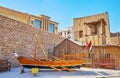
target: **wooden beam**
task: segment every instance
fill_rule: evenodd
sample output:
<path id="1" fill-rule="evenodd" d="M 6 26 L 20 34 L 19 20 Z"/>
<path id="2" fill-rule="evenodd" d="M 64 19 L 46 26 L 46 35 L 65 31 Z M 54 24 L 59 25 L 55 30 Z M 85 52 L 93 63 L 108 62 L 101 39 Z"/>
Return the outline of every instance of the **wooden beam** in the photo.
<path id="1" fill-rule="evenodd" d="M 74 70 L 72 70 L 66 67 L 62 66 L 59 67 L 61 67 L 65 70 L 72 72 L 74 72 Z"/>
<path id="2" fill-rule="evenodd" d="M 57 60 L 59 60 L 61 59 L 55 56 L 53 56 L 51 57 Z"/>
<path id="3" fill-rule="evenodd" d="M 57 71 L 61 72 L 61 70 L 53 66 L 48 66 L 50 67 Z"/>
<path id="4" fill-rule="evenodd" d="M 36 52 L 37 54 L 36 50 L 36 46 L 35 45 L 34 54 L 34 59 L 36 59 L 36 54 L 37 56 Z"/>

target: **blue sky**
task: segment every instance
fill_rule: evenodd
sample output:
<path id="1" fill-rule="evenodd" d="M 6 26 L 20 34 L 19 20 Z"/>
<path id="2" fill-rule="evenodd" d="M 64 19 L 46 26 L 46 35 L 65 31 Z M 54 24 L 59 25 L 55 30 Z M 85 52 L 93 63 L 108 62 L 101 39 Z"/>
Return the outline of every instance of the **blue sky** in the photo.
<path id="1" fill-rule="evenodd" d="M 111 32 L 120 32 L 120 0 L 0 0 L 0 6 L 2 6 L 13 9 L 19 11 L 27 13 L 38 16 L 38 15 L 43 14 L 44 14 L 51 17 L 51 20 L 55 21 L 59 23 L 59 29 L 63 29 L 70 26 L 73 26 L 73 18 L 82 17 L 96 14 L 103 13 L 107 11 L 109 13 L 110 27 Z"/>

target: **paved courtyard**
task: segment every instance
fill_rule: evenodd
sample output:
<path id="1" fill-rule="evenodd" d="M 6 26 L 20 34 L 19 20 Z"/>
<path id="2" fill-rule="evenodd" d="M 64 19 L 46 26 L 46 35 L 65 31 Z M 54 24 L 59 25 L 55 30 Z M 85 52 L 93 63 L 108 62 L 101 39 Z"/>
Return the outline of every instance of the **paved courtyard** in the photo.
<path id="1" fill-rule="evenodd" d="M 45 70 L 47 69 L 41 70 L 40 68 L 40 72 L 35 76 L 32 74 L 30 69 L 25 69 L 25 73 L 21 74 L 20 73 L 20 68 L 12 68 L 10 72 L 9 71 L 1 72 L 0 73 L 0 78 L 120 78 L 120 70 L 116 70 L 102 69 L 84 68 L 83 67 L 80 69 L 75 69 L 74 68 L 75 72 L 66 72 L 68 71 L 59 72 L 52 70 Z"/>

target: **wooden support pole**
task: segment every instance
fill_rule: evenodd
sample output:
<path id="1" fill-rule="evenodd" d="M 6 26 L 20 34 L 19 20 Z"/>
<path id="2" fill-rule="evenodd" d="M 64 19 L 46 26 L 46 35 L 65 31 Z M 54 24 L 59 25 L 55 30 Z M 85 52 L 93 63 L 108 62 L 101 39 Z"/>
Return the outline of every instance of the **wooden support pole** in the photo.
<path id="1" fill-rule="evenodd" d="M 62 66 L 59 67 L 61 67 L 65 70 L 72 72 L 74 72 L 74 70 L 72 70 L 66 67 Z"/>
<path id="2" fill-rule="evenodd" d="M 62 52 L 62 59 L 64 60 L 65 59 L 64 56 L 64 49 Z"/>
<path id="3" fill-rule="evenodd" d="M 66 41 L 66 54 L 68 50 L 68 44 L 67 46 L 68 42 L 67 44 L 67 38 Z"/>
<path id="4" fill-rule="evenodd" d="M 35 45 L 34 54 L 34 59 L 36 59 L 36 54 L 37 56 L 36 52 L 37 54 L 36 50 L 36 46 Z"/>
<path id="5" fill-rule="evenodd" d="M 53 66 L 49 66 L 52 68 L 57 71 L 61 72 L 61 70 Z"/>

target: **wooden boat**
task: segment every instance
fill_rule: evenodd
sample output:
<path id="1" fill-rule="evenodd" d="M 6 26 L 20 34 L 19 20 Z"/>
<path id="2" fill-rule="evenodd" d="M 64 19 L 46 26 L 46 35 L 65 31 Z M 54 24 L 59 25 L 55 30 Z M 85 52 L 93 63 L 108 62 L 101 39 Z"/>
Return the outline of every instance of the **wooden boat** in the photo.
<path id="1" fill-rule="evenodd" d="M 43 68 L 48 68 L 46 69 L 51 68 L 60 72 L 61 70 L 60 71 L 61 68 L 69 71 L 71 72 L 74 71 L 69 68 L 74 68 L 76 68 L 74 67 L 80 68 L 82 64 L 82 60 L 62 60 L 58 59 L 54 61 L 46 60 L 41 60 L 33 58 L 30 58 L 22 56 L 18 56 L 15 52 L 15 55 L 17 55 L 17 60 L 18 60 L 20 65 L 24 68 L 38 68 L 42 69 Z M 21 72 L 25 71 L 23 70 L 25 69 L 21 69 Z"/>
<path id="2" fill-rule="evenodd" d="M 22 67 L 21 72 L 24 72 L 24 67 L 29 68 L 35 68 L 33 67 L 42 68 L 51 68 L 60 72 L 62 70 L 58 69 L 61 68 L 67 70 L 71 72 L 72 72 L 74 71 L 69 68 L 74 67 L 80 67 L 82 64 L 82 60 L 62 60 L 54 56 L 54 58 L 57 60 L 52 61 L 48 59 L 45 51 L 40 41 L 40 39 L 39 39 L 35 30 L 35 28 L 31 27 L 31 28 L 34 32 L 34 34 L 36 38 L 38 45 L 39 43 L 39 49 L 40 47 L 42 51 L 44 56 L 44 60 L 36 59 L 36 49 L 35 47 L 34 58 L 30 58 L 23 56 L 18 56 L 15 52 L 15 56 L 17 56 L 17 61 L 18 59 L 19 63 L 21 66 Z"/>

